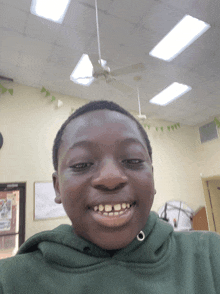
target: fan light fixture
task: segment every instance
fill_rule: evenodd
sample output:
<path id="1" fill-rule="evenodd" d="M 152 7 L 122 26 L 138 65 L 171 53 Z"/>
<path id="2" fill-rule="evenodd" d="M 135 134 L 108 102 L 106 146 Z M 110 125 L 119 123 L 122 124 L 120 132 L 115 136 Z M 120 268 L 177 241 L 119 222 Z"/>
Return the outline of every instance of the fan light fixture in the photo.
<path id="1" fill-rule="evenodd" d="M 31 9 L 30 8 L 31 13 L 40 17 L 56 22 L 61 24 L 62 23 L 70 3 L 70 0 L 32 0 Z"/>
<path id="2" fill-rule="evenodd" d="M 88 55 L 87 54 L 83 54 L 80 59 L 70 76 L 70 80 L 71 80 L 76 83 L 83 85 L 88 86 L 92 83 L 94 79 L 93 76 L 93 67 Z M 101 62 L 103 66 L 107 63 L 106 61 L 101 59 Z"/>
<path id="3" fill-rule="evenodd" d="M 162 91 L 148 102 L 159 105 L 164 106 L 168 104 L 172 101 L 178 98 L 192 89 L 191 87 L 186 85 L 175 82 L 169 86 Z"/>
<path id="4" fill-rule="evenodd" d="M 168 34 L 153 48 L 149 54 L 150 55 L 166 61 L 171 61 L 183 51 L 204 33 L 210 28 L 210 25 L 202 21 L 192 17 L 186 14 L 183 18 Z"/>

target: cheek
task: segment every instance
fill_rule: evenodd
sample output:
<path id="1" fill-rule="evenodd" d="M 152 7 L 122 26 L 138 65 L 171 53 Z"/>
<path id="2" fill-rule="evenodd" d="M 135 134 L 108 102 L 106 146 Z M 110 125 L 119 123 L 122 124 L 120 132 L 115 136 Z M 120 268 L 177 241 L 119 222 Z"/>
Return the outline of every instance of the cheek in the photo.
<path id="1" fill-rule="evenodd" d="M 134 186 L 138 187 L 139 190 L 147 192 L 148 195 L 153 189 L 154 192 L 154 182 L 153 175 L 150 171 L 146 171 L 144 172 L 139 174 L 138 173 L 132 181 Z M 131 177 L 130 177 L 131 179 L 133 178 Z"/>
<path id="2" fill-rule="evenodd" d="M 61 180 L 61 184 L 60 187 L 62 202 L 66 209 L 73 211 L 73 210 L 78 211 L 76 210 L 80 208 L 78 207 L 84 207 L 85 198 L 86 192 L 86 186 L 84 182 L 83 183 L 81 179 L 75 179 L 72 177 L 68 175 L 64 175 Z"/>

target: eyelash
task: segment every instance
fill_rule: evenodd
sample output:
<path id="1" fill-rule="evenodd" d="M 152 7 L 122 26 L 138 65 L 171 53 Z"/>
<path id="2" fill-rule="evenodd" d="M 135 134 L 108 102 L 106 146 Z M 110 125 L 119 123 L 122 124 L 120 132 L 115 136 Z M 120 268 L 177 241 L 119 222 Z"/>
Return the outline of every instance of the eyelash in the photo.
<path id="1" fill-rule="evenodd" d="M 83 170 L 87 167 L 78 167 L 76 166 L 82 165 L 86 165 L 89 163 L 79 163 L 73 166 L 71 166 L 72 169 Z M 124 160 L 127 161 L 139 161 L 139 162 L 131 164 L 128 165 L 139 165 L 139 166 L 143 165 L 143 160 L 137 159 L 131 159 L 129 160 Z"/>

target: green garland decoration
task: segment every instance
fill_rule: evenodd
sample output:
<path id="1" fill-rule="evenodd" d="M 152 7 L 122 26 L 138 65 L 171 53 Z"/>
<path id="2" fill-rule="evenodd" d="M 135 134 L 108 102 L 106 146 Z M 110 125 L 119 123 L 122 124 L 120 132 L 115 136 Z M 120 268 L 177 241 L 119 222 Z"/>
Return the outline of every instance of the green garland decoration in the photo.
<path id="1" fill-rule="evenodd" d="M 180 129 L 180 123 L 176 123 L 176 124 L 169 126 L 167 126 L 168 131 L 170 131 L 172 129 L 174 132 L 174 129 L 178 129 L 178 126 Z M 163 132 L 164 131 L 164 127 L 162 126 L 160 127 L 155 127 L 155 129 L 158 133 L 159 129 Z M 142 124 L 142 125 L 144 128 L 148 127 L 148 131 L 151 127 L 151 126 L 145 123 L 146 124 Z"/>
<path id="2" fill-rule="evenodd" d="M 46 93 L 45 97 L 47 97 L 51 95 L 49 91 L 44 88 L 46 87 L 42 87 L 41 92 L 42 93 L 46 92 L 44 93 Z M 53 95 L 51 101 L 52 102 L 56 100 L 56 99 Z"/>
<path id="3" fill-rule="evenodd" d="M 45 97 L 47 97 L 51 95 L 49 91 L 44 87 L 42 85 L 41 93 L 44 93 L 45 91 Z M 54 96 L 52 96 L 51 101 L 52 102 L 56 100 L 56 97 Z M 70 116 L 73 112 L 74 110 L 74 108 L 71 108 Z"/>
<path id="4" fill-rule="evenodd" d="M 13 89 L 9 89 L 5 88 L 2 84 L 0 84 L 0 88 L 2 93 L 3 94 L 8 91 L 12 96 L 13 94 Z"/>

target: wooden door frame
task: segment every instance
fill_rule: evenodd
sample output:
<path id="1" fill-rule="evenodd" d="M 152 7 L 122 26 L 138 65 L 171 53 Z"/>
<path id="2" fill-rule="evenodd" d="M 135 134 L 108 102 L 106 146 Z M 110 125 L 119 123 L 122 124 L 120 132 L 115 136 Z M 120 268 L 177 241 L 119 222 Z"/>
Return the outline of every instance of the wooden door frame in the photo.
<path id="1" fill-rule="evenodd" d="M 14 182 L 10 183 L 0 183 L 0 191 L 8 191 L 19 190 L 20 203 L 19 212 L 19 248 L 25 241 L 25 224 L 26 206 L 26 182 Z"/>
<path id="2" fill-rule="evenodd" d="M 216 229 L 214 217 L 212 206 L 212 202 L 208 188 L 208 181 L 213 180 L 220 180 L 220 175 L 215 175 L 213 176 L 205 177 L 201 177 L 204 193 L 206 205 L 206 212 L 208 221 L 209 231 L 213 231 L 216 232 Z"/>

